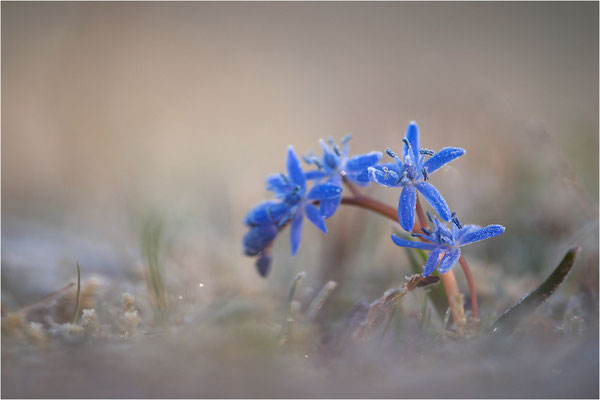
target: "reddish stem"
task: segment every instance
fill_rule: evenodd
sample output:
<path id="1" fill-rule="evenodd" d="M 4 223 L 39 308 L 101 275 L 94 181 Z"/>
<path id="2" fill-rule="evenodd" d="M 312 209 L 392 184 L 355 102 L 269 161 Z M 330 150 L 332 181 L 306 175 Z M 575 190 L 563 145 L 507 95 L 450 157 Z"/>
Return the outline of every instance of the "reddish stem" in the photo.
<path id="1" fill-rule="evenodd" d="M 474 281 L 469 267 L 467 263 L 465 258 L 461 255 L 459 260 L 469 286 L 471 298 L 472 314 L 473 318 L 478 318 L 478 310 L 477 295 L 475 290 Z"/>
<path id="2" fill-rule="evenodd" d="M 360 193 L 354 185 L 349 182 L 344 177 L 343 181 L 353 195 L 352 197 L 342 197 L 341 204 L 350 205 L 373 211 L 396 222 L 398 221 L 397 209 L 377 200 Z M 470 290 L 473 317 L 477 319 L 478 315 L 477 300 L 473 279 L 467 263 L 462 255 L 459 260 L 466 277 Z M 420 226 L 427 228 L 425 214 L 418 198 L 415 207 L 420 224 L 416 224 L 413 228 L 413 232 L 420 233 Z M 452 289 L 457 285 L 452 271 L 445 273 L 453 276 L 448 275 L 449 280 L 455 283 L 449 288 Z M 442 279 L 445 286 L 452 282 L 446 282 L 448 279 Z M 452 293 L 447 293 L 450 297 Z M 450 290 L 454 292 L 458 290 Z M 453 300 L 448 299 L 452 303 Z"/>

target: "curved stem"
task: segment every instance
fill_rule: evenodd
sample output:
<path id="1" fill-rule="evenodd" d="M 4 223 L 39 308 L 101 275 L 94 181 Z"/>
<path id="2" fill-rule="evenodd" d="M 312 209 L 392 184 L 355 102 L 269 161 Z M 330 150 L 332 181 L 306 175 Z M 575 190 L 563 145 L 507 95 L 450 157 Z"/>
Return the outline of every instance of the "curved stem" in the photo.
<path id="1" fill-rule="evenodd" d="M 461 255 L 459 260 L 469 286 L 471 299 L 472 313 L 473 318 L 478 318 L 478 311 L 477 294 L 475 290 L 474 281 L 469 267 L 465 258 Z"/>
<path id="2" fill-rule="evenodd" d="M 396 222 L 398 221 L 397 209 L 377 200 L 362 194 L 358 191 L 356 187 L 344 178 L 343 180 L 349 189 L 353 196 L 344 196 L 341 200 L 341 204 L 350 205 L 373 211 Z M 439 274 L 445 289 L 454 320 L 458 323 L 465 322 L 464 309 L 462 304 L 457 304 L 457 300 L 460 299 L 460 292 L 453 271 L 451 270 L 443 274 Z M 470 290 L 473 317 L 478 318 L 477 298 L 473 279 L 467 263 L 462 255 L 459 260 L 465 274 Z M 427 228 L 425 216 L 421 205 L 419 199 L 417 199 L 416 208 L 417 215 L 420 223 L 413 226 L 413 232 L 420 233 L 420 226 Z"/>

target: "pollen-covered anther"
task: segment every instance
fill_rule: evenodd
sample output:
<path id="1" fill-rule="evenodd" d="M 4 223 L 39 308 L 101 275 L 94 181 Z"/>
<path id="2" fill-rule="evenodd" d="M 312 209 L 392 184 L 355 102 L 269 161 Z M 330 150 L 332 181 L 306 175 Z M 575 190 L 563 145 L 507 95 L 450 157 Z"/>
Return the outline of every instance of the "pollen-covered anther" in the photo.
<path id="1" fill-rule="evenodd" d="M 409 180 L 408 176 L 408 172 L 407 171 L 403 171 L 402 175 L 398 181 L 398 183 L 408 182 Z"/>
<path id="2" fill-rule="evenodd" d="M 407 138 L 403 138 L 402 140 L 410 151 L 411 147 L 410 143 Z"/>
<path id="3" fill-rule="evenodd" d="M 419 154 L 433 156 L 435 155 L 435 151 L 426 148 L 422 148 L 419 150 Z"/>
<path id="4" fill-rule="evenodd" d="M 382 169 L 384 173 L 384 179 L 387 179 L 389 176 L 389 170 L 388 168 L 384 166 Z"/>
<path id="5" fill-rule="evenodd" d="M 395 158 L 396 158 L 396 156 L 394 152 L 389 148 L 386 148 L 386 155 L 387 153 L 390 157 Z"/>
<path id="6" fill-rule="evenodd" d="M 427 181 L 429 179 L 428 170 L 425 166 L 422 170 L 423 177 L 424 181 Z"/>
<path id="7" fill-rule="evenodd" d="M 420 228 L 423 233 L 429 236 L 429 234 L 430 236 L 432 232 L 423 227 Z"/>

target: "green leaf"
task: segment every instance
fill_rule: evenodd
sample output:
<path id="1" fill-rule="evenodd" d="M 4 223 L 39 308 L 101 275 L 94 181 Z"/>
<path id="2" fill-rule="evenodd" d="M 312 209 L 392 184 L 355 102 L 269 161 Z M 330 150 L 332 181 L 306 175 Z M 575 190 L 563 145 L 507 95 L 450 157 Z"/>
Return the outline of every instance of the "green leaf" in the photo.
<path id="1" fill-rule="evenodd" d="M 535 290 L 526 296 L 518 303 L 513 307 L 505 312 L 491 327 L 492 334 L 511 334 L 521 320 L 532 312 L 555 292 L 557 288 L 563 281 L 572 268 L 577 254 L 581 247 L 576 247 L 571 249 L 567 252 L 558 266 L 546 280 Z"/>

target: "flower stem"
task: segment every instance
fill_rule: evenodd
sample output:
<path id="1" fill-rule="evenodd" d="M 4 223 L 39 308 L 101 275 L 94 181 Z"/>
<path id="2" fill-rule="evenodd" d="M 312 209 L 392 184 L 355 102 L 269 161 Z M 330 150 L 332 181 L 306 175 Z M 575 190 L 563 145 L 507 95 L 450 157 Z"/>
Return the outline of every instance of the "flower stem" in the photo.
<path id="1" fill-rule="evenodd" d="M 465 258 L 461 254 L 459 261 L 463 270 L 469 286 L 470 292 L 472 311 L 472 317 L 476 319 L 478 318 L 478 311 L 477 294 L 475 290 L 474 281 L 469 267 Z"/>

